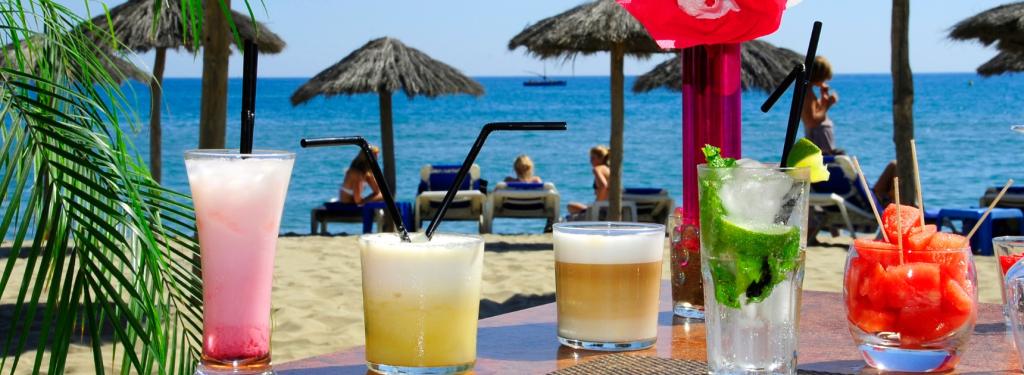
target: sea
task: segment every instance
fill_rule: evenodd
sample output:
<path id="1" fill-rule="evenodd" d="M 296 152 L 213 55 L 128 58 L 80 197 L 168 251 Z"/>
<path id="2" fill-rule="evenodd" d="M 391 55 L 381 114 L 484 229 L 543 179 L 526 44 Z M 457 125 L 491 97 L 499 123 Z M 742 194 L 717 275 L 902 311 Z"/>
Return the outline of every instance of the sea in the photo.
<path id="1" fill-rule="evenodd" d="M 491 134 L 476 161 L 490 186 L 513 174 L 512 162 L 520 153 L 533 158 L 536 174 L 558 186 L 563 206 L 569 202 L 592 202 L 593 194 L 588 152 L 593 145 L 608 144 L 610 134 L 609 77 L 554 77 L 568 81 L 565 87 L 524 87 L 521 83 L 531 77 L 475 77 L 486 88 L 483 96 L 406 97 L 403 93 L 394 93 L 393 108 L 398 201 L 414 201 L 421 167 L 427 164 L 461 164 L 483 124 L 499 121 L 566 121 L 568 132 L 498 132 Z M 1009 177 L 1024 181 L 1024 134 L 1011 131 L 1010 126 L 1024 122 L 1024 76 L 980 77 L 972 73 L 914 74 L 914 120 L 924 198 L 927 207 L 975 207 L 986 188 L 1003 184 Z M 352 147 L 300 149 L 300 138 L 361 135 L 374 144 L 381 144 L 377 94 L 315 98 L 306 104 L 292 107 L 288 98 L 308 78 L 267 78 L 258 81 L 254 143 L 256 148 L 288 150 L 297 154 L 280 230 L 284 233 L 309 233 L 310 210 L 336 195 L 345 169 L 358 150 Z M 635 77 L 626 77 L 623 186 L 666 188 L 679 204 L 682 192 L 681 147 L 681 94 L 665 89 L 640 94 L 630 92 Z M 839 95 L 839 102 L 830 110 L 837 146 L 858 157 L 872 184 L 895 153 L 892 138 L 892 89 L 889 74 L 836 75 L 830 85 Z M 172 78 L 164 81 L 163 134 L 163 183 L 169 188 L 189 193 L 182 153 L 197 146 L 201 80 Z M 763 161 L 778 161 L 784 137 L 790 97 L 787 93 L 773 111 L 763 114 L 758 108 L 768 95 L 754 90 L 742 95 L 742 156 Z M 124 88 L 141 121 L 132 133 L 136 150 L 144 159 L 148 154 L 148 88 L 131 82 Z M 237 147 L 239 131 L 241 79 L 229 81 L 228 147 Z M 497 219 L 492 227 L 495 233 L 541 233 L 544 220 Z M 444 222 L 439 230 L 451 232 L 477 232 L 476 222 Z M 361 233 L 360 224 L 331 223 L 330 233 Z"/>

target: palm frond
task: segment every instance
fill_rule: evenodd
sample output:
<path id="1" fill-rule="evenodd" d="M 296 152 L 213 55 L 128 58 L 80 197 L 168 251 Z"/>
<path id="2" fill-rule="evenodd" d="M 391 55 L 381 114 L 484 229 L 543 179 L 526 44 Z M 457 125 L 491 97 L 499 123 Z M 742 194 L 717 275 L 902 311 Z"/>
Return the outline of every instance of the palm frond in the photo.
<path id="1" fill-rule="evenodd" d="M 108 30 L 81 28 L 88 21 L 52 0 L 0 0 L 0 43 L 13 46 L 3 52 L 0 81 L 0 231 L 10 242 L 11 256 L 0 264 L 0 297 L 12 299 L 13 315 L 9 322 L 0 322 L 9 334 L 0 339 L 0 372 L 25 367 L 35 372 L 63 373 L 71 344 L 91 345 L 95 372 L 178 374 L 193 372 L 201 344 L 201 281 L 194 271 L 199 248 L 192 236 L 196 227 L 189 197 L 164 188 L 154 181 L 129 142 L 125 129 L 134 129 L 135 124 L 121 119 L 135 117 L 119 87 L 116 69 L 111 73 L 108 55 L 96 45 L 92 36 L 101 35 L 104 41 L 115 40 Z M 185 0 L 181 4 L 190 34 L 198 41 L 201 34 L 202 0 Z M 104 356 L 104 340 L 113 337 L 114 356 Z M 15 266 L 25 268 L 19 280 L 13 280 Z M 22 353 L 34 353 L 34 361 L 21 362 Z M 38 333 L 32 343 L 30 332 Z"/>

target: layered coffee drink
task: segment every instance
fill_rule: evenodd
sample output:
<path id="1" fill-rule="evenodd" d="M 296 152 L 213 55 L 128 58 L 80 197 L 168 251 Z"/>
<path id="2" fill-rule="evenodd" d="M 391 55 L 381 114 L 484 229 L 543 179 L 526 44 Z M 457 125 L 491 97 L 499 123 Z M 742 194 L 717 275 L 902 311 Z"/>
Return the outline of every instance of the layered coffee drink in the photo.
<path id="1" fill-rule="evenodd" d="M 558 319 L 558 335 L 561 343 L 571 347 L 595 350 L 634 350 L 649 347 L 656 341 L 663 249 L 665 238 L 663 225 L 653 224 L 613 223 L 596 222 L 559 224 L 554 227 L 554 244 L 556 263 L 556 292 Z"/>

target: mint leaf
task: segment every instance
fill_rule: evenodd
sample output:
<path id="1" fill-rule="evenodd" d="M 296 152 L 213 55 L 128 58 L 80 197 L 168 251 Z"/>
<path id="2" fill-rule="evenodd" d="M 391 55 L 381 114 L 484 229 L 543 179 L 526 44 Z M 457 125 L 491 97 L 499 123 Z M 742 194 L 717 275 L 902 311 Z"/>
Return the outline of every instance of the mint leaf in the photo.
<path id="1" fill-rule="evenodd" d="M 735 166 L 735 159 L 731 158 L 726 158 L 721 156 L 721 149 L 707 143 L 702 149 L 703 152 L 707 161 L 707 165 L 712 168 L 727 168 Z"/>

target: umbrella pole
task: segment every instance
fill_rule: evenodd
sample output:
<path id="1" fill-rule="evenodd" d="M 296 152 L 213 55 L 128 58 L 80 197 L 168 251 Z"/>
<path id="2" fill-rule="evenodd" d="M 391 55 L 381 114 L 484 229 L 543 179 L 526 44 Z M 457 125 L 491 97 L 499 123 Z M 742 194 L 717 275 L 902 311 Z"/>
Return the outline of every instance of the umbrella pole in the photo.
<path id="1" fill-rule="evenodd" d="M 152 80 L 150 83 L 151 98 L 150 109 L 150 170 L 152 178 L 158 183 L 161 182 L 162 168 L 162 139 L 161 120 L 162 84 L 166 58 L 166 48 L 161 47 L 156 49 L 155 59 L 153 69 Z"/>
<path id="2" fill-rule="evenodd" d="M 611 51 L 611 125 L 610 148 L 609 208 L 607 216 L 609 221 L 621 221 L 622 175 L 623 156 L 624 110 L 623 90 L 624 82 L 623 72 L 624 58 L 624 45 L 615 43 Z"/>
<path id="3" fill-rule="evenodd" d="M 391 187 L 392 191 L 397 192 L 395 163 L 394 150 L 393 124 L 392 111 L 392 93 L 389 91 L 383 91 L 379 93 L 379 105 L 381 124 L 381 136 L 384 172 L 389 187 Z"/>
<path id="4" fill-rule="evenodd" d="M 683 50 L 681 55 L 682 73 L 682 111 L 683 185 L 682 224 L 693 229 L 683 228 L 683 232 L 697 238 L 699 227 L 699 213 L 697 164 L 707 162 L 700 149 L 707 143 L 721 148 L 723 156 L 741 158 L 741 117 L 740 44 L 727 44 L 689 47 Z M 687 241 L 682 241 L 700 246 L 698 241 Z M 687 250 L 699 251 L 699 247 Z"/>
<path id="5" fill-rule="evenodd" d="M 205 2 L 203 30 L 204 34 L 202 84 L 200 110 L 200 116 L 199 149 L 221 149 L 225 148 L 228 69 L 232 33 L 226 16 L 217 2 Z M 230 9 L 230 0 L 222 0 L 224 6 Z"/>

